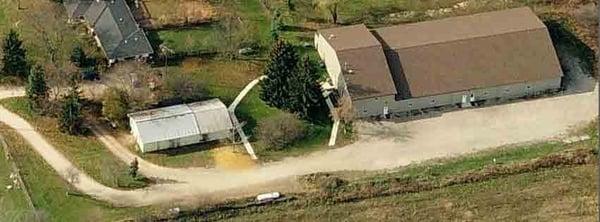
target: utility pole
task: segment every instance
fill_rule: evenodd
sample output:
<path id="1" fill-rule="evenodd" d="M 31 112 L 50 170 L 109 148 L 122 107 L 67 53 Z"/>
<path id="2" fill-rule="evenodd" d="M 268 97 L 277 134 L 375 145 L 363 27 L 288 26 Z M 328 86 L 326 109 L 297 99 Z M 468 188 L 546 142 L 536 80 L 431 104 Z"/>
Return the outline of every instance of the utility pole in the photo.
<path id="1" fill-rule="evenodd" d="M 159 47 L 161 51 L 165 58 L 164 60 L 165 62 L 165 69 L 164 73 L 165 77 L 167 74 L 168 60 L 168 53 L 174 53 L 174 51 L 168 48 L 166 45 L 162 44 Z"/>

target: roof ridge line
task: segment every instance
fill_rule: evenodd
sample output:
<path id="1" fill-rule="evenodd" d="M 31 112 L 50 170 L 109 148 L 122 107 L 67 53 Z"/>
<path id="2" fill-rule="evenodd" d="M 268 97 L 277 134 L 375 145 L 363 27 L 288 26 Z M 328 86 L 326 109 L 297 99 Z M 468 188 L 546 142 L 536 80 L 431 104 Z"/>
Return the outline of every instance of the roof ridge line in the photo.
<path id="1" fill-rule="evenodd" d="M 135 34 L 139 32 L 140 30 L 139 26 L 136 30 L 137 31 L 135 31 L 131 33 L 126 37 L 123 38 L 119 43 L 118 47 L 122 46 L 124 41 L 126 41 Z M 121 35 L 123 34 L 122 32 Z"/>
<path id="2" fill-rule="evenodd" d="M 96 25 L 98 21 L 106 11 L 106 10 L 108 7 L 109 6 L 105 3 L 104 2 L 104 6 L 102 10 L 99 14 L 95 19 L 91 25 L 90 23 L 90 26 L 95 27 L 95 25 Z"/>
<path id="3" fill-rule="evenodd" d="M 484 35 L 467 38 L 457 39 L 449 41 L 445 41 L 429 43 L 420 45 L 416 45 L 408 47 L 389 47 L 389 44 L 386 44 L 390 49 L 395 50 L 409 49 L 413 48 L 426 46 L 437 45 L 447 43 L 451 43 L 465 41 L 470 40 L 487 38 L 491 37 L 495 37 L 508 34 L 519 33 L 536 30 L 543 29 L 547 30 L 547 27 L 544 25 L 543 27 L 539 27 L 520 30 L 519 31 L 507 32 L 499 33 L 491 35 Z"/>
<path id="4" fill-rule="evenodd" d="M 192 109 L 186 104 L 179 104 L 184 106 L 188 109 L 184 112 L 178 113 L 176 114 L 161 116 L 154 118 L 143 118 L 135 122 L 147 122 L 147 121 L 163 119 L 169 118 L 177 116 L 181 116 L 186 115 L 192 113 L 192 114 L 194 113 Z M 156 110 L 162 109 L 168 107 L 163 107 L 161 108 L 157 108 L 153 110 Z M 142 111 L 140 112 L 150 111 L 153 109 L 149 110 Z M 175 106 L 177 106 L 176 104 Z"/>

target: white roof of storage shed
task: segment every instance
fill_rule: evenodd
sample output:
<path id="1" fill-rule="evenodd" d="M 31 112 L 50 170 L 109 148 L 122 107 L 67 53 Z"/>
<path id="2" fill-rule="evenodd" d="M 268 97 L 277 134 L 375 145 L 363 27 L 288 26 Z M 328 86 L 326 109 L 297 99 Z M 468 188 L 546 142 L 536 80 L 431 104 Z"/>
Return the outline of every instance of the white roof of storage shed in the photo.
<path id="1" fill-rule="evenodd" d="M 147 110 L 129 114 L 128 116 L 137 127 L 138 134 L 142 143 L 149 143 L 161 141 L 165 141 L 190 136 L 222 131 L 232 129 L 233 127 L 227 108 L 219 99 L 213 99 L 205 101 L 172 106 L 155 109 Z"/>
<path id="2" fill-rule="evenodd" d="M 232 129 L 233 125 L 230 118 L 229 113 L 226 107 L 220 100 L 216 99 L 205 101 L 188 104 L 188 106 L 194 114 L 199 131 L 203 134 L 210 132 L 215 132 Z"/>

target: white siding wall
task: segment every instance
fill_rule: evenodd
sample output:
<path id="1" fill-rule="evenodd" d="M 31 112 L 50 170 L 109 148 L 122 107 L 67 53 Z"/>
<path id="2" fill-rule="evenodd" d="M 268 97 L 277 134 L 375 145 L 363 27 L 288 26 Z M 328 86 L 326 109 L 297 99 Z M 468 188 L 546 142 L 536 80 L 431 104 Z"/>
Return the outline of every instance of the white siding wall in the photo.
<path id="1" fill-rule="evenodd" d="M 194 144 L 206 141 L 220 140 L 227 139 L 232 135 L 232 131 L 228 130 L 221 131 L 203 135 L 195 135 L 164 141 L 144 143 L 141 140 L 138 133 L 137 126 L 134 121 L 130 120 L 130 124 L 131 132 L 135 139 L 140 151 L 144 153 L 173 148 Z"/>
<path id="2" fill-rule="evenodd" d="M 146 152 L 151 152 L 159 150 L 163 150 L 167 149 L 180 147 L 183 146 L 195 144 L 201 142 L 203 138 L 199 135 L 193 135 L 191 136 L 173 139 L 171 140 L 154 142 L 143 144 L 140 147 L 141 151 L 145 153 Z"/>
<path id="3" fill-rule="evenodd" d="M 335 50 L 333 48 L 326 40 L 321 34 L 317 33 L 315 35 L 315 46 L 321 58 L 325 64 L 328 73 L 333 85 L 336 89 L 341 89 L 345 88 L 345 85 L 342 74 L 341 66 Z"/>
<path id="4" fill-rule="evenodd" d="M 214 133 L 206 134 L 206 140 L 208 141 L 217 140 L 221 140 L 229 138 L 232 134 L 232 131 L 226 130 L 223 131 L 215 132 Z"/>

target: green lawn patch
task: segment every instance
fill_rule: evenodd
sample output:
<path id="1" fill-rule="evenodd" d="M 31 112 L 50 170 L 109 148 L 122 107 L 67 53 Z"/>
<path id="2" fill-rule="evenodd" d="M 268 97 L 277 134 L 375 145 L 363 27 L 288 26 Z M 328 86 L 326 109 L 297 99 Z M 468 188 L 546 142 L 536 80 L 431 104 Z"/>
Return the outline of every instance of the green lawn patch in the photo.
<path id="1" fill-rule="evenodd" d="M 227 47 L 226 42 L 229 34 L 226 30 L 226 21 L 222 21 L 222 18 L 217 18 L 221 21 L 215 21 L 211 23 L 202 24 L 189 28 L 172 28 L 154 32 L 158 38 L 154 43 L 156 45 L 162 43 L 179 54 L 184 55 L 200 55 L 204 53 L 221 52 Z M 268 49 L 270 42 L 270 18 L 269 13 L 264 10 L 259 0 L 245 0 L 243 1 L 236 1 L 233 9 L 225 9 L 233 11 L 236 17 L 233 22 L 239 23 L 240 29 L 247 28 L 252 28 L 245 33 L 232 30 L 230 35 L 245 35 L 246 38 L 253 38 L 261 48 L 259 54 L 266 52 L 264 49 Z"/>
<path id="2" fill-rule="evenodd" d="M 6 186 L 13 185 L 13 181 L 9 177 L 10 174 L 14 172 L 9 161 L 5 157 L 4 147 L 0 143 L 0 218 L 5 218 L 11 221 L 25 221 L 25 218 L 30 214 L 32 209 L 30 208 L 23 190 L 14 188 L 10 190 L 6 189 Z"/>
<path id="3" fill-rule="evenodd" d="M 62 4 L 47 0 L 42 1 L 36 0 L 21 0 L 19 1 L 3 1 L 0 7 L 0 36 L 3 38 L 10 29 L 15 29 L 20 35 L 28 54 L 29 59 L 40 64 L 47 64 L 50 60 L 50 48 L 56 51 L 55 56 L 57 62 L 62 64 L 68 60 L 71 52 L 75 45 L 82 45 L 91 56 L 97 57 L 102 55 L 92 39 L 86 32 L 68 24 L 66 12 Z M 18 10 L 17 2 L 20 2 L 22 10 Z M 52 44 L 48 44 L 44 38 L 47 38 Z"/>
<path id="4" fill-rule="evenodd" d="M 261 75 L 264 64 L 264 61 L 240 60 L 212 59 L 194 59 L 190 58 L 183 61 L 181 65 L 177 67 L 169 67 L 169 72 L 177 72 L 192 76 L 199 81 L 203 82 L 208 93 L 207 97 L 215 97 L 220 99 L 228 106 L 247 84 Z M 260 142 L 253 137 L 257 123 L 264 120 L 268 117 L 276 115 L 284 111 L 269 106 L 260 99 L 260 85 L 256 85 L 246 96 L 237 107 L 236 114 L 240 121 L 245 122 L 244 130 L 248 136 L 251 136 L 250 140 L 254 146 L 260 146 Z M 328 140 L 331 127 L 330 125 L 317 125 L 305 123 L 310 133 L 305 139 L 289 148 L 282 151 L 274 152 L 265 152 L 259 153 L 260 158 L 268 161 L 281 159 L 286 156 L 296 156 L 305 154 L 325 148 Z M 150 154 L 156 157 L 156 162 L 165 162 L 168 164 L 177 164 L 168 162 L 172 161 L 165 158 L 174 159 L 176 155 L 170 156 Z M 196 158 L 206 158 L 211 155 L 204 155 Z M 205 152 L 202 147 L 198 152 Z M 184 162 L 186 161 L 172 160 L 176 162 Z M 182 160 L 188 159 L 188 157 L 183 157 Z"/>
<path id="5" fill-rule="evenodd" d="M 217 24 L 206 24 L 204 25 L 189 29 L 171 30 L 167 30 L 157 31 L 158 36 L 162 42 L 166 46 L 177 53 L 200 53 L 213 52 L 218 50 L 219 42 L 223 41 L 220 36 L 221 30 L 220 32 L 221 27 Z"/>
<path id="6" fill-rule="evenodd" d="M 556 142 L 545 142 L 536 144 L 512 146 L 483 151 L 473 155 L 467 155 L 462 157 L 454 158 L 447 160 L 436 160 L 406 168 L 400 170 L 397 174 L 403 177 L 430 178 L 454 174 L 471 170 L 480 170 L 490 165 L 499 164 L 510 164 L 516 162 L 532 159 L 550 154 L 568 148 L 564 144 Z M 590 141 L 582 142 L 587 144 L 591 143 Z"/>
<path id="7" fill-rule="evenodd" d="M 137 188 L 146 186 L 147 184 L 141 181 L 132 179 L 128 174 L 128 165 L 116 158 L 109 150 L 104 147 L 102 143 L 92 136 L 75 136 L 62 133 L 58 128 L 58 121 L 54 118 L 38 115 L 31 112 L 24 97 L 1 100 L 0 103 L 7 109 L 19 115 L 35 127 L 37 131 L 41 134 L 73 163 L 80 169 L 101 183 L 110 187 L 131 188 Z"/>

